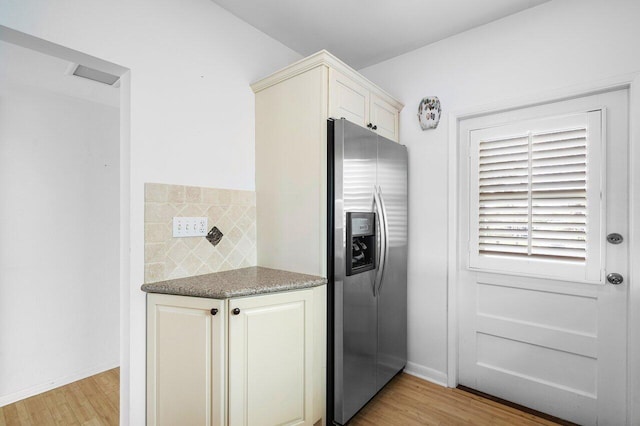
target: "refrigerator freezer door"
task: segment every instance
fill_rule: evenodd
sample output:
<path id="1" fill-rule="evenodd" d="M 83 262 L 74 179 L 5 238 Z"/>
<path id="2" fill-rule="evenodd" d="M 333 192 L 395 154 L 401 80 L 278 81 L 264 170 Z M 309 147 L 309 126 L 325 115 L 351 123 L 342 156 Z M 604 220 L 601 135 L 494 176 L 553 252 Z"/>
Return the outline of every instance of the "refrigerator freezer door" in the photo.
<path id="1" fill-rule="evenodd" d="M 384 262 L 382 275 L 377 292 L 377 347 L 376 387 L 378 391 L 396 374 L 405 366 L 407 355 L 407 237 L 408 156 L 406 147 L 382 137 L 378 137 L 377 183 L 380 190 L 380 196 L 384 209 L 388 239 L 386 243 L 388 255 Z"/>
<path id="2" fill-rule="evenodd" d="M 377 306 L 373 291 L 376 269 L 349 276 L 345 275 L 345 250 L 352 248 L 346 245 L 346 212 L 372 212 L 373 196 L 376 180 L 377 142 L 375 133 L 343 120 L 336 120 L 334 135 L 334 203 L 335 207 L 334 218 L 334 399 L 334 421 L 343 425 L 368 402 L 376 393 L 376 355 L 377 349 L 376 336 Z"/>

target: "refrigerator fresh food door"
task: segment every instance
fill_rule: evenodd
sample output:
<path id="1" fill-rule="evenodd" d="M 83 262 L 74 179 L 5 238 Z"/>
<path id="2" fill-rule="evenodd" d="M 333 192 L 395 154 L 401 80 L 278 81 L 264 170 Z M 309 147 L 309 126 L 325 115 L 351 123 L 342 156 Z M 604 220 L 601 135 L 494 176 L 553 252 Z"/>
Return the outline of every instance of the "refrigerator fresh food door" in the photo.
<path id="1" fill-rule="evenodd" d="M 377 136 L 370 131 L 343 120 L 336 120 L 334 124 L 334 322 L 334 421 L 343 425 L 368 402 L 376 393 L 377 311 L 376 299 L 374 293 L 375 269 L 352 275 L 346 277 L 345 270 L 346 250 L 352 249 L 346 240 L 346 212 L 373 212 L 374 189 L 376 184 Z"/>
<path id="2" fill-rule="evenodd" d="M 407 352 L 407 235 L 408 159 L 406 147 L 382 137 L 378 137 L 377 183 L 383 212 L 383 218 L 386 231 L 386 253 L 382 267 L 382 275 L 377 286 L 377 346 L 376 391 L 378 391 L 406 365 Z"/>

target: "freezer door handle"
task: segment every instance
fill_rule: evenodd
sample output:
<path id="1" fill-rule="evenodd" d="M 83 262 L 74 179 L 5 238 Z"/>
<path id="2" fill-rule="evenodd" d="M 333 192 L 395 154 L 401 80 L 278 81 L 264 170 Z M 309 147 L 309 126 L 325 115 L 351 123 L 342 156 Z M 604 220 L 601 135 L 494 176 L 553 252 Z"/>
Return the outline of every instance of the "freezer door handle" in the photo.
<path id="1" fill-rule="evenodd" d="M 384 230 L 380 240 L 383 241 L 381 249 L 382 255 L 381 253 L 382 261 L 378 270 L 379 279 L 376 279 L 378 285 L 376 293 L 379 295 L 383 284 L 383 280 L 384 272 L 389 254 L 389 231 L 386 208 L 383 195 L 382 190 L 380 186 L 378 186 L 378 200 L 380 204 L 382 213 L 382 217 L 381 221 L 383 224 L 383 228 Z"/>
<path id="2" fill-rule="evenodd" d="M 377 270 L 373 286 L 373 292 L 375 298 L 381 287 L 384 269 L 388 253 L 387 240 L 388 242 L 388 233 L 386 217 L 386 213 L 380 190 L 380 188 L 374 185 L 374 202 L 378 218 L 378 222 L 380 229 L 380 247 L 379 260 L 377 264 Z"/>
<path id="3" fill-rule="evenodd" d="M 376 257 L 376 274 L 373 281 L 373 297 L 376 297 L 376 289 L 378 286 L 378 280 L 380 277 L 380 270 L 383 262 L 382 258 L 384 250 L 383 245 L 384 244 L 382 234 L 383 236 L 384 231 L 383 229 L 384 223 L 382 219 L 382 205 L 380 202 L 380 198 L 378 195 L 378 187 L 375 185 L 373 185 L 373 207 L 374 207 L 377 219 L 376 220 L 376 226 L 379 230 L 378 235 L 380 238 L 380 244 L 377 244 Z"/>

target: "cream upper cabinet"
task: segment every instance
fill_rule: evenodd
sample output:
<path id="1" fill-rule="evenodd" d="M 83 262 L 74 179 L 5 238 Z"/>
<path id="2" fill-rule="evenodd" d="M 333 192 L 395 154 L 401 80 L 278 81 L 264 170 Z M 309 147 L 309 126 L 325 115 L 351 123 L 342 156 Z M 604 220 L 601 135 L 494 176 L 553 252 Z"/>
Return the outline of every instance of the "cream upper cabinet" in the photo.
<path id="1" fill-rule="evenodd" d="M 370 121 L 373 125 L 373 130 L 377 132 L 380 135 L 394 141 L 398 141 L 399 137 L 399 111 L 393 106 L 375 94 L 371 94 L 370 99 L 370 105 L 369 109 L 370 115 Z"/>
<path id="2" fill-rule="evenodd" d="M 399 127 L 398 116 L 404 105 L 327 51 L 320 51 L 250 85 L 255 93 L 255 133 L 257 255 L 258 265 L 321 276 L 327 276 L 326 248 L 327 219 L 327 118 L 342 118 L 371 129 L 392 140 L 398 141 Z"/>
<path id="3" fill-rule="evenodd" d="M 370 88 L 357 82 L 334 69 L 329 69 L 329 116 L 335 118 L 344 118 L 356 124 L 366 127 L 387 138 L 398 142 L 398 132 L 399 110 L 380 96 L 375 94 Z"/>
<path id="4" fill-rule="evenodd" d="M 370 101 L 370 93 L 369 89 L 361 85 L 334 69 L 329 69 L 329 116 L 336 118 L 345 118 L 350 121 L 363 127 L 369 125 Z"/>
<path id="5" fill-rule="evenodd" d="M 304 290 L 230 300 L 229 337 L 229 425 L 313 425 L 312 404 L 313 390 L 312 369 L 307 365 L 312 360 L 313 328 L 312 290 Z"/>
<path id="6" fill-rule="evenodd" d="M 164 426 L 183 425 L 208 425 L 221 426 L 226 424 L 226 382 L 225 378 L 226 366 L 225 337 L 226 339 L 225 300 L 219 300 L 159 294 L 148 294 L 147 299 L 147 424 Z"/>

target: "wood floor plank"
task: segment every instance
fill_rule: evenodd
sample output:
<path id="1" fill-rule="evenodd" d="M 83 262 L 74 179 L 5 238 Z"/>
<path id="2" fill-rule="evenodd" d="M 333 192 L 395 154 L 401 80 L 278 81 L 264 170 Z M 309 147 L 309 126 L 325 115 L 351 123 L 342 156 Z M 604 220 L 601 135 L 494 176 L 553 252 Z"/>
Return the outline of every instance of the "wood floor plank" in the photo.
<path id="1" fill-rule="evenodd" d="M 112 412 L 119 416 L 119 369 L 112 369 L 91 377 L 101 394 L 101 399 L 108 403 Z"/>
<path id="2" fill-rule="evenodd" d="M 112 411 L 117 411 L 119 406 L 119 397 L 115 400 L 109 397 L 110 394 L 119 393 L 119 389 L 113 387 L 110 383 L 99 380 L 94 376 L 92 379 L 93 384 L 95 385 L 104 403 L 108 403 Z"/>
<path id="3" fill-rule="evenodd" d="M 404 373 L 395 378 L 366 406 L 348 423 L 352 426 L 381 426 L 455 425 L 500 426 L 510 426 L 514 425 L 531 426 L 539 425 L 550 426 L 556 423 L 476 395 L 456 389 L 445 388 Z"/>
<path id="4" fill-rule="evenodd" d="M 112 391 L 104 393 L 106 398 L 107 398 L 110 403 L 112 407 L 115 407 L 116 412 L 119 413 L 119 403 L 120 403 L 119 399 L 120 395 L 119 396 L 119 391 Z"/>
<path id="5" fill-rule="evenodd" d="M 98 415 L 88 401 L 76 381 L 75 383 L 65 386 L 65 397 L 73 413 L 80 423 L 82 424 L 98 417 Z"/>
<path id="6" fill-rule="evenodd" d="M 52 415 L 56 425 L 64 425 L 75 426 L 80 424 L 71 409 L 71 408 L 64 397 L 63 391 L 58 388 L 44 394 L 43 395 L 47 406 Z"/>
<path id="7" fill-rule="evenodd" d="M 51 410 L 51 412 L 57 425 L 67 425 L 72 426 L 79 425 L 78 421 L 70 406 L 66 403 L 62 404 L 59 404 L 56 408 Z"/>
<path id="8" fill-rule="evenodd" d="M 42 410 L 38 411 L 30 412 L 30 417 L 33 425 L 44 426 L 55 426 L 56 424 L 51 414 L 48 410 Z"/>
<path id="9" fill-rule="evenodd" d="M 16 404 L 11 404 L 4 407 L 3 406 L 4 418 L 7 426 L 17 426 L 22 425 L 19 418 Z"/>
<path id="10" fill-rule="evenodd" d="M 118 390 L 119 386 L 119 369 L 115 368 L 117 369 L 112 369 L 98 374 L 94 376 L 92 376 L 93 380 L 97 382 L 102 387 L 111 391 Z"/>
<path id="11" fill-rule="evenodd" d="M 56 424 L 50 411 L 46 403 L 44 394 L 41 394 L 25 399 L 24 402 L 30 418 L 34 425 L 51 426 L 55 426 Z"/>
<path id="12" fill-rule="evenodd" d="M 108 425 L 97 418 L 94 418 L 86 422 L 82 423 L 82 426 L 108 426 Z"/>
<path id="13" fill-rule="evenodd" d="M 64 385 L 63 387 L 57 388 L 52 391 L 51 390 L 52 399 L 55 401 L 56 405 L 63 404 L 68 404 L 68 402 L 65 396 L 65 391 L 66 387 Z"/>
<path id="14" fill-rule="evenodd" d="M 77 426 L 81 425 L 94 426 L 114 426 L 119 424 L 119 368 L 115 368 L 81 380 L 0 408 L 0 426 L 47 426 L 51 425 L 62 426 Z"/>
<path id="15" fill-rule="evenodd" d="M 17 411 L 18 416 L 17 416 L 19 424 L 22 425 L 31 425 L 32 421 L 28 411 L 25 404 L 24 399 L 23 401 L 19 401 L 15 403 Z"/>
<path id="16" fill-rule="evenodd" d="M 86 399 L 91 405 L 99 417 L 100 420 L 106 424 L 117 424 L 118 420 L 117 411 L 116 407 L 111 406 L 111 404 L 96 384 L 92 377 L 79 382 L 78 383 Z M 117 414 L 115 418 L 113 417 L 114 413 Z"/>

